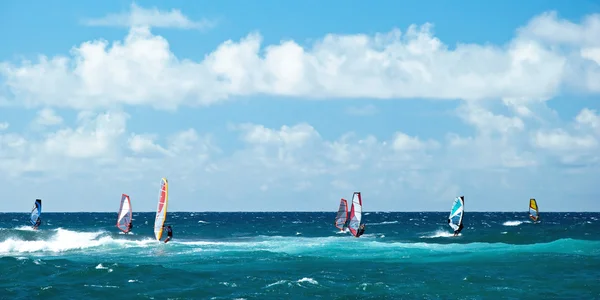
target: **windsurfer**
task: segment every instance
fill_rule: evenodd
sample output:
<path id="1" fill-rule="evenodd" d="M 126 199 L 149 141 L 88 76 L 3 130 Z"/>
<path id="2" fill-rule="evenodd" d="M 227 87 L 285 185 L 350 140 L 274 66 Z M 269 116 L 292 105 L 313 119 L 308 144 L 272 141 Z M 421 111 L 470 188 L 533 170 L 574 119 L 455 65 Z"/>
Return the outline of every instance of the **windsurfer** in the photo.
<path id="1" fill-rule="evenodd" d="M 168 236 L 166 240 L 163 242 L 166 243 L 172 239 L 172 229 L 170 225 L 169 225 L 166 227 L 167 231 L 167 236 Z"/>
<path id="2" fill-rule="evenodd" d="M 461 232 L 464 227 L 462 223 L 461 223 L 458 228 L 458 229 L 454 231 L 454 236 L 456 236 Z"/>
<path id="3" fill-rule="evenodd" d="M 133 226 L 131 221 L 128 225 L 128 231 L 126 232 L 130 232 L 131 231 Z"/>
<path id="4" fill-rule="evenodd" d="M 41 217 L 37 217 L 39 218 L 37 219 L 35 225 L 34 223 L 33 229 L 38 229 L 38 228 L 41 224 Z"/>
<path id="5" fill-rule="evenodd" d="M 358 229 L 357 232 L 356 237 L 359 237 L 364 234 L 365 230 L 365 224 L 361 224 Z"/>

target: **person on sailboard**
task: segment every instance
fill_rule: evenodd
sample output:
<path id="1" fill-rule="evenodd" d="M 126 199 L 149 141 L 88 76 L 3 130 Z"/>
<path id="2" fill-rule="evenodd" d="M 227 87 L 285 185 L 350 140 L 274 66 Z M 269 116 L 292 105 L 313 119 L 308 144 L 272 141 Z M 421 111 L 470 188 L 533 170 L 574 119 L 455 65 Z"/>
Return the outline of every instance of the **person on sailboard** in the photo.
<path id="1" fill-rule="evenodd" d="M 365 224 L 361 224 L 358 229 L 357 232 L 356 237 L 359 237 L 364 234 L 365 230 Z"/>
<path id="2" fill-rule="evenodd" d="M 34 223 L 33 229 L 38 229 L 38 228 L 41 224 L 41 217 L 37 217 L 39 218 L 37 219 L 35 225 Z"/>
<path id="3" fill-rule="evenodd" d="M 458 228 L 458 229 L 454 231 L 454 236 L 456 236 L 461 232 L 464 227 L 462 223 L 461 223 Z"/>
<path id="4" fill-rule="evenodd" d="M 169 225 L 166 227 L 167 231 L 167 236 L 168 236 L 166 240 L 163 242 L 166 243 L 172 239 L 172 229 L 170 225 Z"/>
<path id="5" fill-rule="evenodd" d="M 131 232 L 133 226 L 131 221 L 128 225 L 128 231 L 126 232 Z"/>

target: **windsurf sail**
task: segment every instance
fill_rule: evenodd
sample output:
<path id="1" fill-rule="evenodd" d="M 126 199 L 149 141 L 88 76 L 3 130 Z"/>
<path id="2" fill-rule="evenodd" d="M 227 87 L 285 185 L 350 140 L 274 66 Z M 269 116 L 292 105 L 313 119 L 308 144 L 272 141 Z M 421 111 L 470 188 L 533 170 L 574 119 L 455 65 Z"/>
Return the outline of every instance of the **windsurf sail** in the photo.
<path id="1" fill-rule="evenodd" d="M 121 202 L 116 225 L 120 230 L 126 233 L 129 232 L 129 225 L 132 221 L 132 210 L 131 205 L 130 198 L 127 194 L 122 194 Z"/>
<path id="2" fill-rule="evenodd" d="M 355 236 L 357 236 L 357 232 L 362 220 L 362 206 L 361 193 L 359 192 L 354 192 L 352 199 L 352 205 L 350 215 L 350 221 L 348 227 L 351 233 Z"/>
<path id="3" fill-rule="evenodd" d="M 451 226 L 455 231 L 458 230 L 460 225 L 462 224 L 464 212 L 464 196 L 460 196 L 462 197 L 458 197 L 454 200 L 452 208 L 450 212 L 449 219 L 449 226 Z"/>
<path id="4" fill-rule="evenodd" d="M 339 229 L 343 231 L 345 228 L 346 223 L 348 218 L 348 209 L 347 202 L 346 200 L 342 198 L 340 202 L 339 208 L 336 217 L 335 222 L 335 226 Z"/>
<path id="5" fill-rule="evenodd" d="M 157 240 L 160 240 L 162 236 L 164 223 L 165 223 L 166 219 L 168 200 L 168 182 L 166 178 L 161 178 L 161 186 L 159 192 L 159 197 L 154 226 L 154 233 Z"/>
<path id="6" fill-rule="evenodd" d="M 34 205 L 31 212 L 30 221 L 31 225 L 35 225 L 37 221 L 40 217 L 42 212 L 42 204 L 41 199 L 36 199 L 34 203 Z"/>
<path id="7" fill-rule="evenodd" d="M 529 215 L 531 219 L 535 222 L 537 222 L 539 219 L 539 215 L 538 206 L 536 200 L 533 198 L 531 198 L 529 204 Z"/>

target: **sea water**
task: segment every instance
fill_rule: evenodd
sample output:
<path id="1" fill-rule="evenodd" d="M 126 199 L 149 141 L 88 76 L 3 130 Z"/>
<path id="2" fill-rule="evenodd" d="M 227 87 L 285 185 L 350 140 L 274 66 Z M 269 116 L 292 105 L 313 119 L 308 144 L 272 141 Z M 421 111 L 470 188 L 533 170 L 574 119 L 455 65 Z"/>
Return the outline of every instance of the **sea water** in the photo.
<path id="1" fill-rule="evenodd" d="M 154 213 L 134 213 L 133 234 L 122 234 L 116 227 L 116 213 L 44 213 L 40 230 L 32 230 L 28 223 L 28 214 L 0 213 L 0 299 L 324 299 L 530 299 L 600 299 L 600 213 L 543 213 L 538 224 L 530 222 L 527 212 L 511 213 L 465 213 L 465 227 L 460 236 L 454 238 L 447 222 L 447 213 L 415 213 L 375 212 L 365 213 L 366 233 L 358 239 L 333 227 L 335 213 L 211 213 L 169 212 L 167 223 L 173 226 L 173 240 L 166 244 L 155 240 L 153 232 Z"/>

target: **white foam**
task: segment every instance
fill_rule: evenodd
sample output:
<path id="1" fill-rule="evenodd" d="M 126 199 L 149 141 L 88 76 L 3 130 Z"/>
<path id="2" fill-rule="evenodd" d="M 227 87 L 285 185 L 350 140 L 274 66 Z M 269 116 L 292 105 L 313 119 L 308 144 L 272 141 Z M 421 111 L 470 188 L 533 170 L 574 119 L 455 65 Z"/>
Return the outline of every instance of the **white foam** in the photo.
<path id="1" fill-rule="evenodd" d="M 274 283 L 272 283 L 266 286 L 265 288 L 268 288 L 274 286 L 283 284 L 287 282 L 286 280 L 280 280 Z M 288 284 L 289 286 L 289 283 Z"/>
<path id="2" fill-rule="evenodd" d="M 422 236 L 419 238 L 433 238 L 448 237 L 452 237 L 454 236 L 453 232 L 449 232 L 441 230 L 439 230 L 430 235 Z"/>
<path id="3" fill-rule="evenodd" d="M 25 226 L 21 226 L 14 228 L 15 230 L 28 231 L 37 231 L 35 232 L 39 231 L 32 228 L 34 227 L 23 225 Z"/>
<path id="4" fill-rule="evenodd" d="M 524 222 L 522 221 L 507 221 L 502 224 L 505 226 L 518 226 L 522 224 Z"/>
<path id="5" fill-rule="evenodd" d="M 200 223 L 209 224 L 210 222 L 205 221 L 201 220 L 199 220 L 198 223 Z"/>
<path id="6" fill-rule="evenodd" d="M 372 226 L 381 225 L 396 224 L 399 222 L 397 221 L 383 221 L 385 222 L 375 223 L 369 223 L 366 225 Z"/>
<path id="7" fill-rule="evenodd" d="M 311 278 L 309 278 L 305 277 L 297 281 L 299 283 L 307 282 L 311 284 L 317 285 L 318 283 L 317 281 Z"/>
<path id="8" fill-rule="evenodd" d="M 138 246 L 144 246 L 154 241 L 149 239 L 138 241 L 114 239 L 107 235 L 104 231 L 90 232 L 83 232 L 73 231 L 60 228 L 51 230 L 53 232 L 51 236 L 44 239 L 28 240 L 23 240 L 12 237 L 0 242 L 0 254 L 26 253 L 41 252 L 53 252 L 58 253 L 67 251 L 84 249 L 114 244 L 126 247 Z"/>
<path id="9" fill-rule="evenodd" d="M 105 288 L 119 288 L 118 286 L 106 285 L 92 285 L 94 284 L 90 285 L 86 284 L 83 286 L 88 287 Z"/>
<path id="10" fill-rule="evenodd" d="M 223 282 L 218 283 L 221 284 L 225 286 L 232 287 L 237 287 L 237 284 L 235 283 Z"/>

